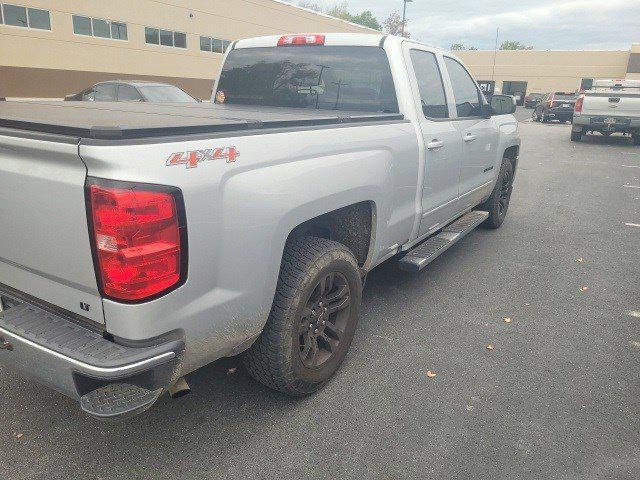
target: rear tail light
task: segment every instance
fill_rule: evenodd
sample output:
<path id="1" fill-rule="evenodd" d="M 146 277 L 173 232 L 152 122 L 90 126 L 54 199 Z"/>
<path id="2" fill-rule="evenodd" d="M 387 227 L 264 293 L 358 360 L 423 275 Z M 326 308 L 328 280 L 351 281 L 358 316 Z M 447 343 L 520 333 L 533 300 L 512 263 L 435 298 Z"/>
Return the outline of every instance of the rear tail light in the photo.
<path id="1" fill-rule="evenodd" d="M 583 94 L 576 99 L 576 101 L 574 107 L 574 113 L 581 113 L 582 111 L 584 99 L 584 98 Z"/>
<path id="2" fill-rule="evenodd" d="M 554 102 L 555 94 L 553 94 L 550 98 L 548 104 L 549 108 L 553 108 L 554 106 Z"/>
<path id="3" fill-rule="evenodd" d="M 100 180 L 91 180 L 87 186 L 87 195 L 90 224 L 98 282 L 105 297 L 126 302 L 141 302 L 166 293 L 185 282 L 187 266 L 187 246 L 182 195 L 178 189 L 148 185 Z"/>
<path id="4" fill-rule="evenodd" d="M 317 45 L 325 45 L 325 35 L 320 35 L 313 34 L 311 35 L 290 35 L 281 37 L 278 42 L 278 46 L 294 46 Z"/>

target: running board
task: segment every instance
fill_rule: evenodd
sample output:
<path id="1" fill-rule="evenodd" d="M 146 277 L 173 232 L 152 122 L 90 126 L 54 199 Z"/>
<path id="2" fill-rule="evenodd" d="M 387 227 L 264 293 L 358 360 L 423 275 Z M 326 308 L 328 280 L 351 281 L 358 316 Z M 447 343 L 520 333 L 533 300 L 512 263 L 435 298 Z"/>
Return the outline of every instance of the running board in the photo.
<path id="1" fill-rule="evenodd" d="M 476 228 L 488 218 L 489 213 L 485 211 L 472 211 L 442 229 L 440 233 L 431 237 L 408 252 L 399 262 L 399 268 L 404 271 L 411 272 L 419 272 L 439 256 Z"/>

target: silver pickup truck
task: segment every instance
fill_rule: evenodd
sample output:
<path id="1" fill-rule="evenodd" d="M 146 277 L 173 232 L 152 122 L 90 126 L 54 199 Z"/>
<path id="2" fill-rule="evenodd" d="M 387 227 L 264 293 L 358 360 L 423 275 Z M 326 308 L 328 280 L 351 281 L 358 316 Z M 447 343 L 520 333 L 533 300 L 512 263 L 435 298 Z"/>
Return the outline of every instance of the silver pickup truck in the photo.
<path id="1" fill-rule="evenodd" d="M 585 134 L 592 132 L 597 132 L 605 136 L 610 136 L 615 133 L 621 133 L 632 137 L 634 145 L 640 145 L 640 80 L 595 80 L 591 89 L 581 94 L 576 101 L 573 118 L 571 136 L 571 141 L 580 141 Z"/>
<path id="2" fill-rule="evenodd" d="M 507 214 L 520 145 L 513 98 L 495 95 L 489 105 L 465 66 L 451 53 L 413 41 L 382 35 L 328 34 L 257 38 L 238 41 L 229 48 L 215 88 L 215 103 L 186 105 L 41 103 L 2 102 L 0 111 L 0 364 L 23 371 L 45 384 L 78 400 L 83 410 L 99 418 L 116 418 L 146 410 L 166 391 L 175 392 L 188 373 L 222 357 L 240 355 L 253 378 L 287 395 L 302 396 L 322 388 L 340 366 L 355 334 L 364 278 L 376 265 L 393 258 L 404 271 L 417 272 L 478 225 L 498 229 Z"/>

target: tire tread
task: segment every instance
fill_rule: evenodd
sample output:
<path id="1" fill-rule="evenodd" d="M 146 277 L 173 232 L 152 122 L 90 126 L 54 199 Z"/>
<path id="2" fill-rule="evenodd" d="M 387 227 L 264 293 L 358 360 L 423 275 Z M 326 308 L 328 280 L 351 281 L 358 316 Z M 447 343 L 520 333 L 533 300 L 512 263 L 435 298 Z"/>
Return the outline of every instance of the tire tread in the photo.
<path id="1" fill-rule="evenodd" d="M 253 378 L 270 388 L 292 396 L 304 396 L 320 388 L 327 382 L 310 383 L 297 379 L 293 371 L 290 329 L 290 319 L 295 313 L 303 292 L 303 287 L 313 276 L 318 274 L 320 270 L 317 266 L 318 260 L 325 256 L 330 255 L 337 259 L 346 259 L 350 261 L 355 270 L 359 268 L 351 251 L 341 243 L 322 238 L 306 236 L 294 239 L 285 246 L 277 287 L 269 318 L 261 335 L 249 349 L 241 355 L 243 364 Z"/>

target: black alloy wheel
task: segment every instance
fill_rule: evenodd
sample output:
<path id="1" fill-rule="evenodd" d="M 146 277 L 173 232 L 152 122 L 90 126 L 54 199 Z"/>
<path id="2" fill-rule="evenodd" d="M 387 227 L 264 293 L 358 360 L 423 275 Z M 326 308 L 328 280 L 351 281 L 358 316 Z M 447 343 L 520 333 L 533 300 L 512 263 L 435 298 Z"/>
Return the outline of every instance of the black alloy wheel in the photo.
<path id="1" fill-rule="evenodd" d="M 316 285 L 303 310 L 300 321 L 298 338 L 300 359 L 304 366 L 311 369 L 318 368 L 325 364 L 339 350 L 349 318 L 349 308 L 351 300 L 351 292 L 347 280 L 341 273 L 333 272 L 325 276 Z"/>

